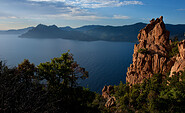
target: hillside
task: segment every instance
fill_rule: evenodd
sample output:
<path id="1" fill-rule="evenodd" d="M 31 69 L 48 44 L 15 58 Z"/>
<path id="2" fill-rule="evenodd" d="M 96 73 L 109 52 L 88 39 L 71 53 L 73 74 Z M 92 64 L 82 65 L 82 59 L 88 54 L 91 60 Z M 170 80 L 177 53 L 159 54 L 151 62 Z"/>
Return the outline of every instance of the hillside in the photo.
<path id="1" fill-rule="evenodd" d="M 139 30 L 145 26 L 145 24 L 143 23 L 137 23 L 137 24 L 121 26 L 113 27 L 115 26 L 89 26 L 89 29 L 87 25 L 86 29 L 78 28 L 76 29 L 79 30 L 85 34 L 87 34 L 93 37 L 95 37 L 99 40 L 110 41 L 121 41 L 132 42 L 136 42 L 136 37 L 138 33 Z"/>
<path id="2" fill-rule="evenodd" d="M 70 26 L 62 27 L 57 27 L 56 25 L 48 26 L 40 24 L 35 27 L 31 27 L 23 29 L 17 30 L 0 31 L 0 34 L 21 34 L 20 37 L 25 38 L 59 38 L 75 40 L 88 41 L 95 41 L 99 40 L 106 41 L 114 41 L 133 42 L 137 42 L 137 34 L 139 33 L 140 29 L 144 28 L 146 25 L 147 24 L 143 23 L 139 22 L 141 23 L 131 24 L 133 25 L 115 26 L 109 26 L 93 25 L 89 25 L 76 28 L 71 28 Z M 172 39 L 177 36 L 180 39 L 178 40 L 183 40 L 185 36 L 184 37 L 185 29 L 185 25 L 181 24 L 178 25 L 166 24 L 166 29 L 170 31 L 170 39 Z"/>
<path id="3" fill-rule="evenodd" d="M 1 29 L 0 34 L 22 34 L 27 32 L 32 29 L 34 28 L 32 27 L 27 27 L 29 28 L 20 29 L 14 30 L 16 29 L 8 30 L 4 30 L 2 31 Z"/>
<path id="4" fill-rule="evenodd" d="M 89 35 L 88 37 L 87 35 L 80 32 L 71 30 L 71 31 L 67 29 L 71 29 L 69 27 L 62 29 L 57 27 L 56 25 L 48 26 L 40 24 L 34 28 L 30 30 L 26 33 L 21 35 L 20 37 L 23 38 L 38 38 L 42 39 L 47 38 L 57 38 L 68 39 L 77 40 L 92 41 L 92 37 L 91 39 Z"/>
<path id="5" fill-rule="evenodd" d="M 137 23 L 132 25 L 116 26 L 107 26 L 93 25 L 85 26 L 78 28 L 72 30 L 76 30 L 88 35 L 95 37 L 99 40 L 112 41 L 124 41 L 133 42 L 137 42 L 137 36 L 140 30 L 146 26 L 148 24 L 142 23 Z M 177 35 L 180 40 L 184 39 L 185 27 L 185 25 L 178 25 L 166 24 L 166 29 L 170 31 L 170 39 L 173 39 Z"/>

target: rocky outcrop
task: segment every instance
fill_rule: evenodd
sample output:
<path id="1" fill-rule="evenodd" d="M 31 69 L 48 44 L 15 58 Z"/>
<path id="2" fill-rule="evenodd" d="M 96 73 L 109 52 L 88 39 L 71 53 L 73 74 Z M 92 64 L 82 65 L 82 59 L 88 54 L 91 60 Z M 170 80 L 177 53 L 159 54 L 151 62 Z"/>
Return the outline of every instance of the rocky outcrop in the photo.
<path id="1" fill-rule="evenodd" d="M 139 44 L 135 44 L 134 49 L 133 58 L 133 62 L 128 69 L 127 73 L 126 82 L 129 82 L 130 85 L 133 85 L 137 83 L 141 83 L 145 78 L 149 78 L 153 76 L 156 73 L 166 74 L 166 72 L 170 72 L 171 68 L 174 64 L 176 60 L 175 58 L 169 58 L 168 55 L 168 51 L 170 51 L 169 36 L 170 32 L 166 30 L 165 25 L 163 21 L 163 17 L 161 16 L 162 17 L 155 19 L 157 20 L 153 19 L 150 22 L 144 29 L 140 30 L 140 32 L 138 36 Z"/>
<path id="2" fill-rule="evenodd" d="M 134 44 L 133 62 L 128 69 L 127 73 L 126 82 L 131 86 L 138 83 L 142 83 L 144 79 L 150 78 L 151 77 L 155 74 L 159 73 L 163 75 L 166 75 L 166 73 L 170 72 L 170 78 L 173 74 L 173 71 L 177 73 L 184 70 L 185 68 L 185 40 L 182 41 L 177 43 L 177 41 L 173 41 L 169 40 L 169 36 L 170 32 L 166 30 L 165 25 L 163 21 L 163 17 L 161 16 L 161 17 L 156 19 L 152 19 L 148 25 L 144 28 L 142 29 L 138 35 L 139 44 Z M 114 87 L 112 86 L 104 86 L 102 93 L 103 98 L 106 99 L 105 107 L 110 108 L 115 105 L 116 105 L 116 98 L 110 95 L 113 91 L 114 93 Z M 178 45 L 178 49 L 177 51 L 177 47 Z"/>
<path id="3" fill-rule="evenodd" d="M 110 97 L 105 104 L 105 107 L 108 108 L 112 107 L 113 106 L 116 104 L 116 98 L 114 97 Z"/>
<path id="4" fill-rule="evenodd" d="M 176 59 L 175 63 L 171 69 L 170 77 L 172 77 L 173 73 L 176 72 L 177 73 L 184 70 L 185 68 L 185 40 L 184 40 L 180 42 L 179 41 L 178 46 L 179 54 L 177 55 L 175 61 Z"/>
<path id="5" fill-rule="evenodd" d="M 111 96 L 111 92 L 113 92 L 114 88 L 114 87 L 110 85 L 108 86 L 104 86 L 104 88 L 102 90 L 102 95 L 104 99 L 109 99 Z"/>
<path id="6" fill-rule="evenodd" d="M 106 100 L 105 107 L 109 108 L 115 105 L 116 103 L 116 98 L 112 96 L 111 97 L 111 93 L 115 92 L 114 91 L 114 87 L 109 85 L 110 86 L 104 86 L 104 88 L 102 90 L 102 97 Z"/>

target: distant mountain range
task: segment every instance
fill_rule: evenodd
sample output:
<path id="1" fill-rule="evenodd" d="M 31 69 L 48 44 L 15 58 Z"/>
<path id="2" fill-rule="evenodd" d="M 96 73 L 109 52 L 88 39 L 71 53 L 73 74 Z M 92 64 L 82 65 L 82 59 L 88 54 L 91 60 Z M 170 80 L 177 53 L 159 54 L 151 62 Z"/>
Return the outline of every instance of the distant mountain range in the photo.
<path id="1" fill-rule="evenodd" d="M 25 33 L 20 36 L 20 37 L 25 38 L 43 38 L 41 39 L 46 38 L 58 38 L 67 39 L 76 40 L 89 41 L 93 41 L 94 39 L 90 36 L 87 35 L 83 33 L 72 29 L 73 28 L 67 27 L 60 28 L 55 25 L 49 26 L 44 25 L 40 24 L 39 25 Z"/>
<path id="2" fill-rule="evenodd" d="M 137 23 L 132 25 L 116 26 L 108 26 L 94 25 L 90 25 L 84 26 L 77 28 L 72 28 L 68 26 L 66 27 L 57 27 L 56 25 L 48 26 L 41 24 L 40 24 L 35 27 L 33 27 L 17 30 L 0 31 L 0 34 L 7 33 L 7 34 L 11 34 L 15 33 L 16 34 L 20 34 L 20 37 L 25 38 L 59 38 L 75 40 L 88 41 L 94 41 L 98 40 L 109 41 L 121 41 L 132 42 L 136 42 L 138 41 L 137 36 L 140 30 L 146 26 L 146 24 L 144 23 Z M 181 40 L 185 38 L 185 24 L 179 25 L 166 24 L 166 29 L 170 31 L 170 38 L 172 38 L 176 36 Z"/>
<path id="3" fill-rule="evenodd" d="M 10 30 L 2 30 L 1 29 L 0 34 L 23 34 L 34 28 L 35 27 L 29 27 L 27 28 L 15 30 L 14 29 Z"/>

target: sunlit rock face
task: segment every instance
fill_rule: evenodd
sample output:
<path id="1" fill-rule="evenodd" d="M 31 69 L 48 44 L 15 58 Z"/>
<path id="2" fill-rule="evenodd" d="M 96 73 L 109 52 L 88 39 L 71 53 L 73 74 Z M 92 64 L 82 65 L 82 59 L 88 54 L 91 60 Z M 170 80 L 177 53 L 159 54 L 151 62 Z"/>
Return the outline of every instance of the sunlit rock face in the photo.
<path id="1" fill-rule="evenodd" d="M 109 85 L 110 86 L 104 86 L 104 88 L 102 90 L 102 97 L 106 100 L 105 107 L 107 108 L 111 108 L 109 107 L 115 106 L 116 102 L 116 98 L 113 96 L 111 96 L 111 93 L 114 92 L 114 87 Z"/>
<path id="2" fill-rule="evenodd" d="M 133 85 L 137 83 L 142 83 L 145 78 L 149 78 L 153 76 L 156 73 L 166 74 L 166 72 L 169 72 L 174 64 L 175 62 L 175 58 L 170 58 L 168 57 L 168 53 L 170 50 L 169 38 L 169 34 L 170 34 L 168 30 L 166 30 L 165 25 L 163 21 L 163 17 L 161 16 L 162 17 L 155 19 L 157 20 L 153 19 L 150 22 L 144 29 L 140 30 L 140 32 L 138 35 L 139 44 L 135 44 L 134 49 L 133 58 L 133 62 L 128 69 L 127 73 L 126 82 L 129 82 L 130 85 Z"/>
<path id="3" fill-rule="evenodd" d="M 175 63 L 171 69 L 170 78 L 172 76 L 174 72 L 177 73 L 184 70 L 185 68 L 185 40 L 184 40 L 180 42 L 179 41 L 178 46 L 179 54 L 176 56 L 175 61 L 176 59 Z"/>

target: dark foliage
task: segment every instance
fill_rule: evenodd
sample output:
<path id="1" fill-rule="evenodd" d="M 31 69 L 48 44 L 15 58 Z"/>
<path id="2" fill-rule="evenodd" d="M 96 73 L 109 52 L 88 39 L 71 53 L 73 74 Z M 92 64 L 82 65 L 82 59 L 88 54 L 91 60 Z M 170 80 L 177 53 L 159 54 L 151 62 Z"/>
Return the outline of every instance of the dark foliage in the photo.
<path id="1" fill-rule="evenodd" d="M 154 113 L 173 112 L 185 112 L 185 71 L 181 71 L 180 73 L 176 73 L 171 77 L 167 74 L 168 75 L 156 74 L 152 77 L 143 81 L 143 83 L 130 86 L 121 82 L 119 85 L 114 87 L 114 91 L 111 95 L 116 97 L 116 106 L 112 107 L 109 109 L 105 108 L 106 100 L 99 94 L 90 91 L 78 85 L 77 82 L 78 79 L 85 79 L 89 73 L 85 69 L 80 67 L 74 60 L 72 55 L 67 52 L 62 55 L 61 57 L 52 59 L 51 62 L 42 63 L 36 67 L 27 60 L 18 65 L 18 67 L 10 68 L 5 65 L 1 60 L 0 65 L 0 112 L 5 113 L 95 113 L 124 112 L 139 112 L 137 113 L 144 112 L 148 113 L 150 112 Z"/>
<path id="2" fill-rule="evenodd" d="M 76 81 L 80 78 L 84 79 L 87 77 L 88 73 L 85 69 L 80 67 L 73 59 L 72 55 L 67 52 L 63 54 L 60 58 L 54 58 L 51 63 L 47 62 L 48 63 L 43 63 L 36 67 L 27 60 L 18 65 L 18 67 L 12 68 L 7 67 L 1 60 L 0 65 L 0 112 L 7 113 L 77 113 L 75 112 L 84 113 L 96 113 L 101 112 L 96 107 L 91 104 L 95 98 L 95 93 L 88 90 L 82 87 L 78 86 Z M 60 70 L 63 73 L 59 73 Z M 49 80 L 54 80 L 52 81 Z"/>
<path id="3" fill-rule="evenodd" d="M 169 57 L 172 57 L 178 54 L 179 52 L 178 48 L 178 44 L 179 40 L 178 42 L 178 37 L 176 37 L 172 40 L 171 47 L 171 51 L 169 51 Z"/>

